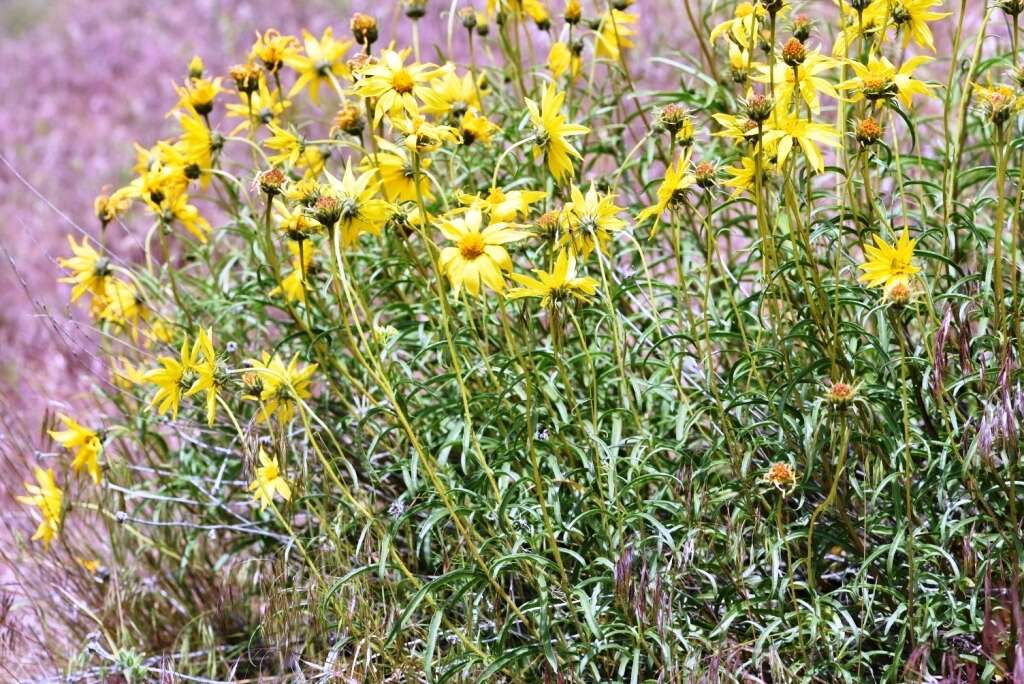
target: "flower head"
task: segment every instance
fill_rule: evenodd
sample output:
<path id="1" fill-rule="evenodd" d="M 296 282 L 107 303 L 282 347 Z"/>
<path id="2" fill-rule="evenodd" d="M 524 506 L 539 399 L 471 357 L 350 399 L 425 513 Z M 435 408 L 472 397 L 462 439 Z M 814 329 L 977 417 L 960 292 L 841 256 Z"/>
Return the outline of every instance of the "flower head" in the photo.
<path id="1" fill-rule="evenodd" d="M 310 99 L 314 104 L 319 104 L 319 88 L 324 84 L 333 85 L 332 80 L 341 77 L 347 77 L 349 73 L 343 58 L 345 54 L 352 45 L 352 41 L 339 41 L 334 39 L 332 27 L 327 27 L 319 40 L 307 31 L 303 31 L 304 55 L 296 51 L 285 54 L 282 59 L 290 67 L 298 73 L 299 77 L 287 95 L 293 97 L 304 89 L 308 87 Z"/>
<path id="2" fill-rule="evenodd" d="M 565 98 L 565 93 L 559 93 L 552 84 L 548 84 L 539 107 L 533 100 L 527 99 L 526 103 L 532 122 L 536 129 L 534 148 L 535 158 L 545 157 L 550 171 L 556 182 L 562 182 L 574 174 L 572 158 L 580 159 L 581 155 L 565 138 L 589 133 L 589 128 L 581 125 L 565 123 L 566 117 L 560 112 Z"/>
<path id="3" fill-rule="evenodd" d="M 42 539 L 45 547 L 49 548 L 50 544 L 60 531 L 62 523 L 63 491 L 58 487 L 52 469 L 44 470 L 36 466 L 34 473 L 38 485 L 25 483 L 27 494 L 16 498 L 21 503 L 38 508 L 42 519 L 31 540 Z"/>
<path id="4" fill-rule="evenodd" d="M 545 307 L 571 300 L 585 301 L 597 291 L 598 283 L 593 277 L 576 277 L 576 259 L 564 250 L 559 252 L 552 271 L 535 270 L 536 278 L 514 273 L 509 276 L 523 287 L 511 289 L 507 294 L 510 299 L 532 297 L 541 299 L 540 306 Z"/>
<path id="5" fill-rule="evenodd" d="M 565 205 L 561 218 L 563 233 L 559 247 L 570 249 L 573 255 L 581 259 L 585 258 L 597 248 L 604 252 L 612 233 L 622 230 L 627 223 L 617 216 L 624 210 L 615 204 L 615 196 L 611 194 L 599 194 L 593 183 L 585 195 L 576 185 L 571 186 L 571 201 Z"/>
<path id="6" fill-rule="evenodd" d="M 440 219 L 439 226 L 444 236 L 456 244 L 444 248 L 440 255 L 440 268 L 450 281 L 455 296 L 464 288 L 473 296 L 479 295 L 481 282 L 495 292 L 502 292 L 504 288 L 503 271 L 512 271 L 511 259 L 503 245 L 520 240 L 528 236 L 527 232 L 518 230 L 506 222 L 493 222 L 483 229 L 483 217 L 480 208 L 471 207 L 460 218 Z"/>
<path id="7" fill-rule="evenodd" d="M 309 398 L 311 379 L 317 368 L 317 363 L 303 367 L 298 364 L 298 353 L 293 357 L 286 366 L 278 356 L 264 352 L 260 359 L 251 359 L 247 361 L 256 384 L 252 387 L 253 391 L 246 398 L 262 402 L 258 416 L 259 422 L 265 422 L 276 415 L 278 421 L 283 424 L 289 422 L 293 416 L 296 403 Z"/>
<path id="8" fill-rule="evenodd" d="M 911 239 L 908 230 L 904 229 L 896 243 L 890 245 L 878 235 L 874 236 L 875 245 L 865 245 L 864 249 L 867 259 L 860 267 L 864 272 L 858 279 L 869 287 L 888 287 L 897 283 L 908 283 L 921 269 L 913 264 L 914 250 L 916 239 Z"/>
<path id="9" fill-rule="evenodd" d="M 291 501 L 291 489 L 287 482 L 281 474 L 280 467 L 276 456 L 272 459 L 267 456 L 264 450 L 260 448 L 258 458 L 261 465 L 256 468 L 255 477 L 248 489 L 254 493 L 254 499 L 260 503 L 261 512 L 267 505 L 272 503 L 275 495 L 279 495 L 286 501 Z"/>

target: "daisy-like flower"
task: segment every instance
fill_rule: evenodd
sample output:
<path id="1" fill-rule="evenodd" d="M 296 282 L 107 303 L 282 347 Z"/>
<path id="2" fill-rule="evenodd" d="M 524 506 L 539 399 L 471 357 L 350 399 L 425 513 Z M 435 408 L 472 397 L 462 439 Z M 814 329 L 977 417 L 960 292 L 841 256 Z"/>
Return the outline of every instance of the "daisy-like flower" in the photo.
<path id="1" fill-rule="evenodd" d="M 840 62 L 815 50 L 807 54 L 802 63 L 794 67 L 781 63 L 776 63 L 774 69 L 775 97 L 780 111 L 788 111 L 791 107 L 794 95 L 797 91 L 811 111 L 816 114 L 820 112 L 820 92 L 839 100 L 839 94 L 831 83 L 818 75 L 838 66 Z M 757 67 L 759 74 L 752 79 L 761 83 L 770 83 L 772 79 L 772 69 L 765 65 Z"/>
<path id="2" fill-rule="evenodd" d="M 932 8 L 943 6 L 943 0 L 891 0 L 891 6 L 887 8 L 890 24 L 903 34 L 903 48 L 906 49 L 912 39 L 919 47 L 926 47 L 935 53 L 934 37 L 928 24 L 951 15 L 947 12 L 933 12 Z"/>
<path id="3" fill-rule="evenodd" d="M 256 33 L 257 39 L 250 50 L 250 61 L 260 61 L 267 70 L 272 73 L 277 72 L 286 61 L 299 54 L 299 47 L 297 39 L 290 35 L 282 35 L 275 29 L 270 29 L 262 34 Z"/>
<path id="4" fill-rule="evenodd" d="M 631 39 L 636 35 L 636 30 L 633 26 L 638 20 L 637 15 L 613 9 L 610 11 L 606 11 L 600 19 L 595 45 L 595 56 L 599 59 L 619 60 L 623 50 L 635 46 Z"/>
<path id="5" fill-rule="evenodd" d="M 323 83 L 331 85 L 332 78 L 349 76 L 349 71 L 343 59 L 344 55 L 352 45 L 353 41 L 338 41 L 334 39 L 332 27 L 327 27 L 319 40 L 312 34 L 304 30 L 303 35 L 304 54 L 293 52 L 283 56 L 283 62 L 296 71 L 299 77 L 288 93 L 288 97 L 293 97 L 308 86 L 310 99 L 315 105 L 319 105 L 319 89 Z"/>
<path id="6" fill-rule="evenodd" d="M 214 79 L 198 78 L 191 79 L 183 86 L 174 86 L 179 96 L 179 100 L 175 108 L 192 112 L 204 116 L 209 115 L 213 109 L 215 97 L 226 90 L 222 86 L 223 77 L 218 77 Z"/>
<path id="7" fill-rule="evenodd" d="M 565 97 L 565 92 L 558 92 L 553 84 L 548 84 L 540 105 L 530 99 L 525 100 L 535 130 L 534 155 L 539 160 L 542 156 L 546 157 L 547 165 L 557 183 L 573 177 L 574 173 L 572 158 L 580 159 L 581 155 L 565 138 L 572 136 L 584 135 L 590 131 L 586 126 L 565 123 L 566 119 L 561 110 Z"/>
<path id="8" fill-rule="evenodd" d="M 72 418 L 59 412 L 58 417 L 66 429 L 58 431 L 52 429 L 48 434 L 63 447 L 74 455 L 71 467 L 76 473 L 85 468 L 96 485 L 100 482 L 101 474 L 98 458 L 101 451 L 101 443 L 97 432 L 87 427 L 82 425 Z"/>
<path id="9" fill-rule="evenodd" d="M 461 141 L 461 137 L 457 129 L 451 126 L 436 124 L 429 121 L 422 115 L 416 114 L 403 118 L 393 120 L 394 128 L 403 134 L 402 143 L 406 148 L 421 155 L 435 150 L 445 143 L 457 143 Z"/>
<path id="10" fill-rule="evenodd" d="M 300 247 L 299 242 L 292 241 L 287 244 L 291 253 L 293 270 L 288 275 L 281 279 L 280 285 L 269 292 L 269 297 L 283 295 L 288 302 L 305 302 L 308 288 L 306 282 L 308 273 L 313 261 L 313 247 L 308 245 Z"/>
<path id="11" fill-rule="evenodd" d="M 75 302 L 86 293 L 91 293 L 98 297 L 105 297 L 108 279 L 112 273 L 111 265 L 108 259 L 95 250 L 89 242 L 88 236 L 83 237 L 80 245 L 76 243 L 73 237 L 69 235 L 68 240 L 70 244 L 73 256 L 67 259 L 58 258 L 59 266 L 69 271 L 71 275 L 61 278 L 60 282 L 73 284 L 71 295 L 71 303 Z"/>
<path id="12" fill-rule="evenodd" d="M 265 510 L 266 506 L 272 503 L 275 495 L 279 495 L 286 501 L 291 501 L 291 488 L 281 473 L 277 457 L 269 458 L 261 447 L 259 451 L 259 461 L 261 465 L 256 468 L 254 481 L 249 485 L 249 490 L 253 492 L 254 499 L 260 503 L 261 511 Z"/>
<path id="13" fill-rule="evenodd" d="M 978 111 L 987 119 L 996 124 L 1003 124 L 1012 116 L 1024 108 L 1024 98 L 1018 96 L 1015 89 L 1007 85 L 992 85 L 986 87 L 976 83 L 972 85 L 975 93 L 978 97 Z"/>
<path id="14" fill-rule="evenodd" d="M 137 366 L 131 361 L 125 357 L 118 357 L 111 365 L 111 374 L 113 382 L 120 388 L 128 390 L 145 382 L 144 378 L 145 372 L 141 367 Z"/>
<path id="15" fill-rule="evenodd" d="M 505 289 L 502 271 L 512 271 L 512 262 L 503 245 L 526 238 L 530 233 L 516 229 L 506 222 L 493 222 L 486 228 L 482 228 L 483 216 L 480 208 L 469 208 L 462 217 L 439 220 L 439 227 L 444 236 L 456 244 L 444 248 L 440 255 L 440 268 L 450 281 L 453 292 L 457 297 L 463 286 L 473 296 L 479 295 L 481 282 L 494 291 L 500 293 Z"/>
<path id="16" fill-rule="evenodd" d="M 415 64 L 405 65 L 405 61 L 409 54 L 409 48 L 400 52 L 384 49 L 377 63 L 371 64 L 360 71 L 360 77 L 354 88 L 354 92 L 360 97 L 377 99 L 374 114 L 374 126 L 378 125 L 385 114 L 395 117 L 403 112 L 410 117 L 419 113 L 419 101 L 423 101 L 430 91 L 429 82 L 452 69 L 451 65 L 439 68 L 431 64 Z"/>
<path id="17" fill-rule="evenodd" d="M 637 222 L 643 222 L 652 217 L 656 218 L 652 229 L 652 233 L 657 230 L 661 219 L 665 211 L 682 201 L 688 188 L 696 182 L 696 178 L 690 169 L 690 159 L 688 154 L 683 154 L 675 164 L 667 167 L 664 179 L 657 192 L 658 202 L 654 205 L 643 209 L 637 216 Z"/>
<path id="18" fill-rule="evenodd" d="M 428 202 L 433 199 L 429 178 L 426 173 L 421 173 L 417 182 L 414 163 L 407 148 L 395 144 L 383 138 L 377 137 L 378 151 L 376 155 L 368 155 L 363 158 L 359 167 L 361 171 L 375 171 L 378 175 L 386 197 L 390 202 L 413 201 L 417 200 L 417 184 L 424 201 Z M 428 158 L 421 158 L 420 162 L 421 170 L 428 169 L 432 161 Z"/>
<path id="19" fill-rule="evenodd" d="M 799 145 L 810 166 L 816 173 L 824 172 L 824 157 L 818 145 L 822 144 L 832 147 L 838 147 L 840 139 L 838 134 L 831 125 L 818 123 L 798 117 L 787 117 L 782 119 L 763 135 L 765 143 L 777 142 L 777 165 L 781 169 L 795 144 Z"/>
<path id="20" fill-rule="evenodd" d="M 388 202 L 377 198 L 379 182 L 373 180 L 373 171 L 367 171 L 355 176 L 350 159 L 340 180 L 328 172 L 324 172 L 328 183 L 321 197 L 329 197 L 338 202 L 337 228 L 341 231 L 343 245 L 347 247 L 354 243 L 360 235 L 367 232 L 378 235 L 385 224 L 391 212 L 391 208 Z"/>
<path id="21" fill-rule="evenodd" d="M 284 129 L 273 123 L 268 124 L 271 135 L 263 141 L 263 145 L 276 153 L 267 157 L 268 162 L 273 165 L 284 164 L 295 166 L 299 161 L 301 156 L 306 149 L 305 140 L 294 131 Z"/>
<path id="22" fill-rule="evenodd" d="M 195 381 L 195 371 L 201 348 L 198 340 L 190 347 L 187 335 L 183 340 L 178 358 L 163 356 L 158 358 L 159 368 L 153 369 L 145 373 L 144 380 L 157 386 L 157 391 L 149 402 L 160 414 L 170 413 L 176 421 L 182 397 Z"/>
<path id="23" fill-rule="evenodd" d="M 885 100 L 896 98 L 908 109 L 912 107 L 914 95 L 934 96 L 930 87 L 924 82 L 913 77 L 913 70 L 934 60 L 926 56 L 910 57 L 898 70 L 885 56 L 879 57 L 871 55 L 867 65 L 853 60 L 848 62 L 855 72 L 855 76 L 839 84 L 837 89 L 853 91 L 850 101 L 855 102 L 866 99 L 878 106 Z"/>
<path id="24" fill-rule="evenodd" d="M 278 228 L 290 239 L 297 242 L 306 240 L 319 230 L 319 225 L 299 207 L 292 209 L 286 204 L 279 200 L 274 200 L 274 210 Z"/>
<path id="25" fill-rule="evenodd" d="M 760 2 L 753 2 L 745 1 L 739 3 L 736 7 L 733 18 L 719 24 L 710 32 L 710 41 L 715 42 L 719 37 L 726 35 L 739 45 L 746 46 L 750 44 L 751 34 L 757 34 L 762 19 L 767 18 L 767 12 Z"/>
<path id="26" fill-rule="evenodd" d="M 27 495 L 15 497 L 20 503 L 38 508 L 42 519 L 32 538 L 33 541 L 41 539 L 47 549 L 61 530 L 62 520 L 63 492 L 57 484 L 52 469 L 44 470 L 36 466 L 34 473 L 38 485 L 25 483 Z"/>
<path id="27" fill-rule="evenodd" d="M 251 369 L 247 382 L 250 387 L 250 393 L 245 398 L 262 402 L 257 420 L 265 422 L 275 415 L 281 424 L 289 422 L 293 416 L 296 403 L 311 396 L 310 386 L 312 377 L 318 367 L 316 363 L 301 368 L 298 362 L 298 354 L 294 355 L 286 367 L 278 356 L 264 352 L 259 360 L 250 358 L 247 362 Z"/>
<path id="28" fill-rule="evenodd" d="M 535 269 L 536 278 L 514 273 L 509 276 L 523 287 L 511 289 L 508 293 L 509 300 L 530 297 L 541 299 L 540 306 L 545 307 L 571 300 L 586 301 L 595 294 L 599 283 L 592 277 L 576 277 L 576 260 L 565 249 L 558 253 L 552 272 Z"/>
<path id="29" fill-rule="evenodd" d="M 159 206 L 157 213 L 164 220 L 168 222 L 177 221 L 203 244 L 207 243 L 207 236 L 212 230 L 208 220 L 199 213 L 198 208 L 189 203 L 189 197 L 183 188 L 175 188 L 171 195 L 167 196 Z"/>
<path id="30" fill-rule="evenodd" d="M 584 259 L 596 248 L 605 253 L 612 233 L 623 229 L 627 223 L 617 216 L 624 210 L 614 203 L 615 197 L 611 194 L 600 195 L 592 183 L 585 196 L 576 185 L 571 185 L 571 201 L 564 206 L 561 218 L 563 232 L 558 247 L 569 249 L 575 258 Z"/>
<path id="31" fill-rule="evenodd" d="M 278 124 L 279 116 L 292 105 L 290 100 L 282 100 L 276 90 L 270 92 L 265 78 L 260 77 L 257 89 L 247 94 L 240 94 L 240 103 L 229 103 L 226 107 L 227 117 L 243 119 L 232 131 L 230 135 L 235 135 L 240 131 L 254 129 L 261 125 Z"/>
<path id="32" fill-rule="evenodd" d="M 106 293 L 102 300 L 94 299 L 94 303 L 103 305 L 97 306 L 94 315 L 99 320 L 109 321 L 129 330 L 133 340 L 137 340 L 139 324 L 145 321 L 152 314 L 135 285 L 112 276 L 108 283 Z"/>
<path id="33" fill-rule="evenodd" d="M 464 145 L 469 145 L 478 142 L 484 145 L 490 145 L 492 141 L 492 136 L 501 128 L 480 114 L 475 108 L 471 108 L 464 114 L 460 120 L 459 131 Z"/>
<path id="34" fill-rule="evenodd" d="M 456 119 L 460 118 L 472 108 L 479 110 L 481 105 L 478 95 L 478 89 L 471 74 L 467 73 L 460 77 L 455 74 L 454 67 L 447 67 L 446 71 L 438 78 L 434 79 L 431 88 L 421 91 L 421 98 L 423 102 L 422 112 L 438 117 L 450 116 Z"/>
<path id="35" fill-rule="evenodd" d="M 744 192 L 754 193 L 756 188 L 756 178 L 757 162 L 754 157 L 747 156 L 740 159 L 739 166 L 730 166 L 723 169 L 731 177 L 722 183 L 723 186 L 733 188 L 732 198 L 738 197 Z M 765 175 L 766 169 L 762 168 L 762 175 Z"/>
<path id="36" fill-rule="evenodd" d="M 212 177 L 212 173 L 214 145 L 210 130 L 199 115 L 194 114 L 180 114 L 177 119 L 182 128 L 182 133 L 176 146 L 180 151 L 182 158 L 178 163 L 182 165 L 186 177 L 190 180 L 199 179 L 202 187 L 206 189 Z M 166 145 L 160 148 L 166 151 Z"/>
<path id="37" fill-rule="evenodd" d="M 216 419 L 217 393 L 227 383 L 227 374 L 218 358 L 214 349 L 212 331 L 208 329 L 200 329 L 196 342 L 202 361 L 196 361 L 193 369 L 196 379 L 183 396 L 191 397 L 201 392 L 206 391 L 205 406 L 208 425 L 212 427 Z"/>
<path id="38" fill-rule="evenodd" d="M 552 44 L 548 54 L 546 65 L 556 80 L 560 78 L 569 71 L 573 80 L 577 78 L 581 69 L 581 61 L 578 55 L 574 54 L 570 47 L 564 41 L 557 41 Z"/>
<path id="39" fill-rule="evenodd" d="M 506 192 L 499 188 L 493 186 L 485 197 L 480 197 L 476 195 L 462 194 L 459 198 L 464 205 L 476 207 L 488 212 L 491 222 L 512 221 L 526 218 L 532 205 L 547 198 L 548 193 L 544 191 L 518 190 Z"/>
<path id="40" fill-rule="evenodd" d="M 907 284 L 921 269 L 913 264 L 915 240 L 910 238 L 908 230 L 904 229 L 897 241 L 891 245 L 878 235 L 874 235 L 875 245 L 864 245 L 866 261 L 858 267 L 865 272 L 858 279 L 869 287 L 889 287 L 897 283 Z"/>

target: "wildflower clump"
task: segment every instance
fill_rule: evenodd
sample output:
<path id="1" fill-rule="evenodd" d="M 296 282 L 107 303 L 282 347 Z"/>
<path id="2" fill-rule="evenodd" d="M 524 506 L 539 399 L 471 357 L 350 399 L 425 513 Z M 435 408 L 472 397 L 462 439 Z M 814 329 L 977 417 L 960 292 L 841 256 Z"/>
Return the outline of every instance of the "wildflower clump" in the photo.
<path id="1" fill-rule="evenodd" d="M 100 373 L 87 397 L 54 396 L 62 411 L 42 429 L 13 528 L 18 553 L 72 577 L 38 611 L 71 635 L 62 663 L 88 677 L 205 681 L 347 678 L 363 682 L 1010 681 L 1021 669 L 1019 435 L 1024 420 L 1021 259 L 1021 82 L 1016 4 L 971 18 L 940 0 L 660 3 L 505 0 L 447 3 L 404 0 L 293 34 L 263 29 L 222 74 L 198 58 L 166 77 L 166 136 L 138 143 L 121 187 L 101 187 L 84 235 L 71 235 L 54 268 Z M 689 31 L 685 40 L 659 41 L 661 27 Z"/>

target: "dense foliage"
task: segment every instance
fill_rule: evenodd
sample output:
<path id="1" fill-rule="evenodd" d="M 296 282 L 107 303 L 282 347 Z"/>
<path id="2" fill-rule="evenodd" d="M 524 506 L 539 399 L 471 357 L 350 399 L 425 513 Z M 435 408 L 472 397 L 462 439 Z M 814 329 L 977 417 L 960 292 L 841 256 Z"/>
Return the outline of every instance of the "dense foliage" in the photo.
<path id="1" fill-rule="evenodd" d="M 39 517 L 31 553 L 62 588 L 42 618 L 73 637 L 66 668 L 87 677 L 116 672 L 131 680 L 346 679 L 353 681 L 1024 681 L 1018 426 L 1024 415 L 1021 372 L 1022 105 L 1017 0 L 996 2 L 976 35 L 963 32 L 967 1 L 948 13 L 940 0 L 857 0 L 833 2 L 676 3 L 696 36 L 693 48 L 653 58 L 672 73 L 665 89 L 639 91 L 630 68 L 642 2 L 546 5 L 538 0 L 490 0 L 482 9 L 401 3 L 414 35 L 410 47 L 390 45 L 372 17 L 353 15 L 350 33 L 260 34 L 246 62 L 215 78 L 193 59 L 172 110 L 181 136 L 138 149 L 133 181 L 98 200 L 96 235 L 71 238 L 66 280 L 93 319 L 111 380 L 98 386 L 95 416 L 59 416 L 50 434 L 59 447 L 21 498 Z M 447 11 L 449 34 L 421 41 L 416 23 L 424 12 Z M 954 40 L 934 62 L 936 21 L 953 22 Z"/>

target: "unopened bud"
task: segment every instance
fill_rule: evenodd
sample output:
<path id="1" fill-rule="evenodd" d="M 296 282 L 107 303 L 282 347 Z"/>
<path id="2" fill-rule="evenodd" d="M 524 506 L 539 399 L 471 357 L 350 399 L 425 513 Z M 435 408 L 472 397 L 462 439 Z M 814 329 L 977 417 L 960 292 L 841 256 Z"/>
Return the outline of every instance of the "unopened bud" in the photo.
<path id="1" fill-rule="evenodd" d="M 355 13 L 350 20 L 350 28 L 354 38 L 359 45 L 368 46 L 376 42 L 378 37 L 378 31 L 377 22 L 374 17 L 360 13 Z"/>

